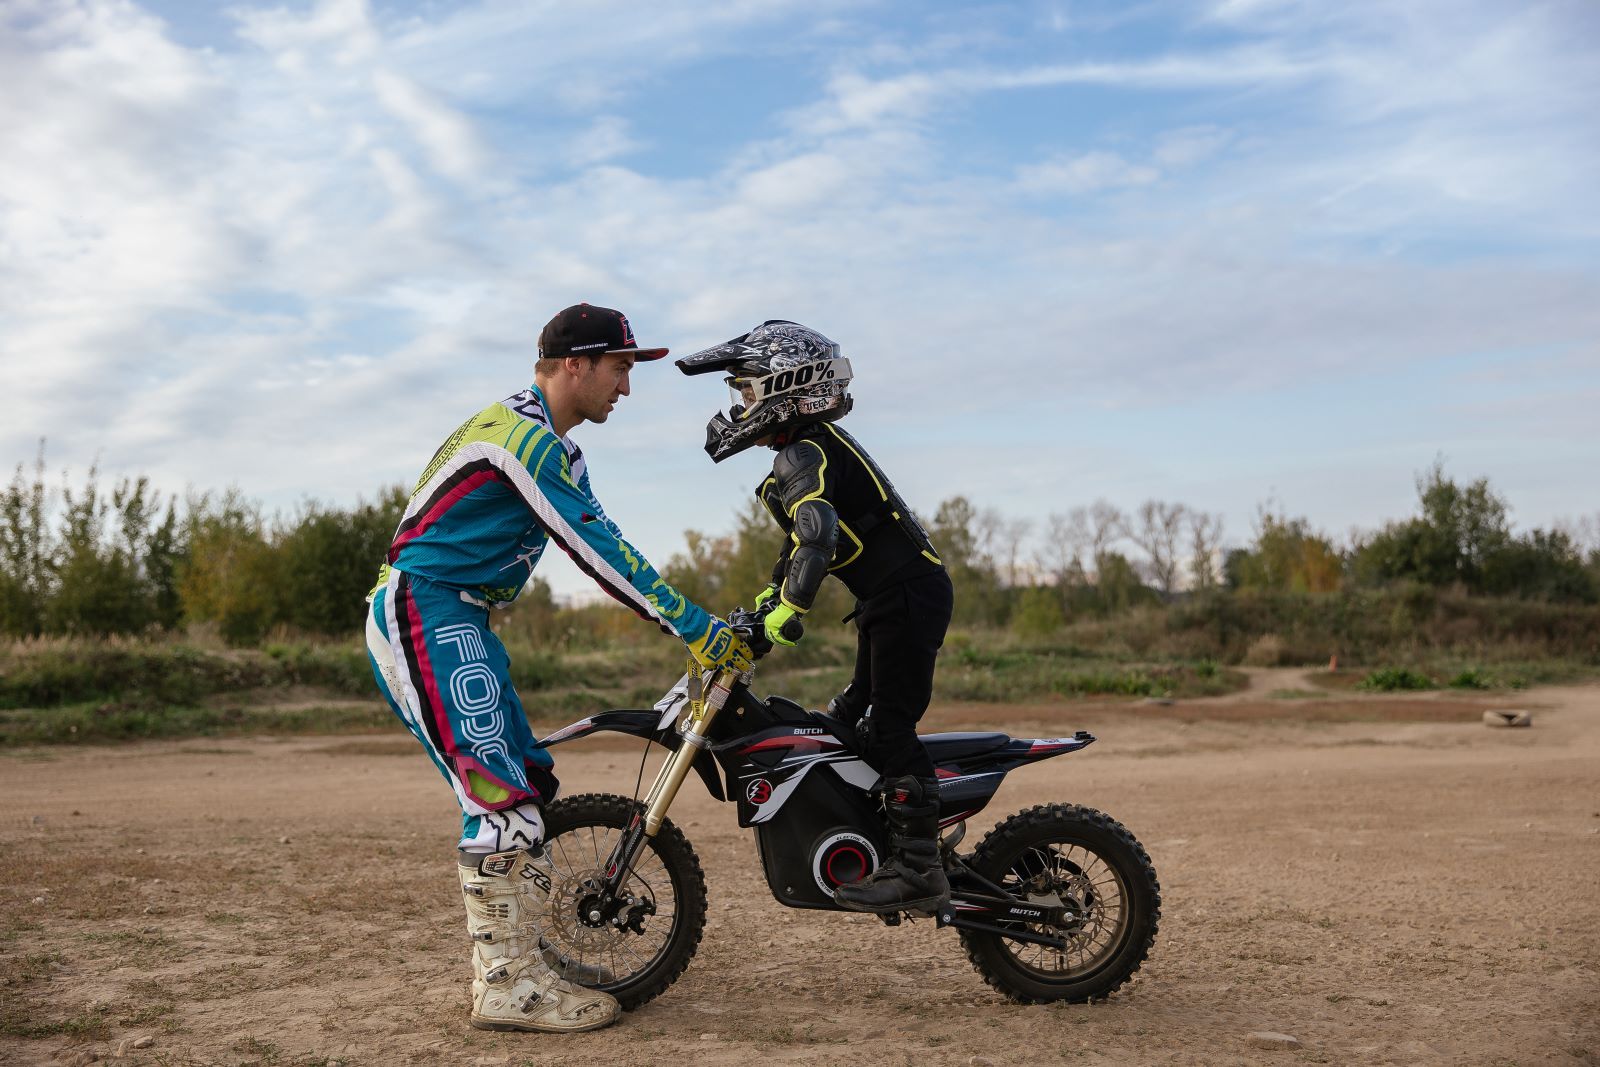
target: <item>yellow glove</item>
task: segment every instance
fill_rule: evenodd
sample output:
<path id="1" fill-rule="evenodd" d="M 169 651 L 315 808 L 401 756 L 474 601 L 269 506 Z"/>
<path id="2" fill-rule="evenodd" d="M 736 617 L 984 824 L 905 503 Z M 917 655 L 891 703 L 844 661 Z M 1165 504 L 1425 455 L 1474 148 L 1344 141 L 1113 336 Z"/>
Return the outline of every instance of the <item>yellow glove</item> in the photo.
<path id="1" fill-rule="evenodd" d="M 778 587 L 774 584 L 770 584 L 756 595 L 754 602 L 755 610 L 760 611 L 765 603 L 777 595 L 778 591 Z"/>
<path id="2" fill-rule="evenodd" d="M 741 673 L 752 667 L 753 657 L 750 647 L 723 619 L 711 615 L 708 627 L 702 636 L 693 641 L 686 642 L 689 652 L 702 667 L 708 670 L 714 670 L 726 667 Z"/>
<path id="3" fill-rule="evenodd" d="M 787 639 L 782 633 L 782 628 L 790 619 L 802 617 L 804 613 L 781 601 L 777 606 L 767 613 L 763 622 L 764 631 L 769 640 L 776 644 L 792 647 L 796 646 L 796 641 Z"/>

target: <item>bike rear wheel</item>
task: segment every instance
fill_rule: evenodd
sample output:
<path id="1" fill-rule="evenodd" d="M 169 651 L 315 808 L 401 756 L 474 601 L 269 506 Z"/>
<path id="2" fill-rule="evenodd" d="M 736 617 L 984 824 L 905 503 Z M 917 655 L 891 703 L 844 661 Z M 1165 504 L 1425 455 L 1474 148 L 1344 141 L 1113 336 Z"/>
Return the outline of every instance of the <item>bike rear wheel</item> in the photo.
<path id="1" fill-rule="evenodd" d="M 1017 898 L 1052 908 L 1065 907 L 1072 918 L 1062 923 L 1012 923 L 1023 930 L 1064 940 L 1065 948 L 1016 941 L 994 933 L 965 930 L 959 936 L 971 962 L 987 982 L 1016 1002 L 1027 1003 L 1058 1001 L 1082 1002 L 1104 998 L 1122 985 L 1143 964 L 1158 930 L 1161 889 L 1148 855 L 1136 839 L 1113 818 L 1090 808 L 1058 804 L 1035 807 L 1006 819 L 987 834 L 967 860 L 970 867 Z"/>
<path id="2" fill-rule="evenodd" d="M 634 818 L 644 816 L 641 802 L 617 795 L 585 794 L 559 799 L 544 807 L 545 847 L 555 869 L 547 912 L 541 919 L 545 938 L 559 953 L 578 964 L 601 967 L 609 973 L 604 981 L 586 983 L 612 994 L 626 1010 L 636 1008 L 662 993 L 681 975 L 696 952 L 703 933 L 707 907 L 705 879 L 698 857 L 689 841 L 670 820 L 664 820 L 657 835 L 646 839 L 621 889 L 633 900 L 620 928 L 607 917 L 597 923 L 590 914 L 595 889 L 604 881 L 604 871 L 611 853 Z"/>

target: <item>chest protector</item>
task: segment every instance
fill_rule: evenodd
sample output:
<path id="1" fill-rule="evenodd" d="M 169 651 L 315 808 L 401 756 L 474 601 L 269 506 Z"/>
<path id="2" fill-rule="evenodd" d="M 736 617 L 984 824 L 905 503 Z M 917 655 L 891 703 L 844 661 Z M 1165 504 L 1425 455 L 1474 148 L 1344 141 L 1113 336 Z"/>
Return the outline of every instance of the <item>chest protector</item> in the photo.
<path id="1" fill-rule="evenodd" d="M 859 599 L 869 597 L 892 578 L 904 578 L 942 568 L 942 563 L 927 533 L 883 471 L 852 436 L 832 422 L 807 427 L 776 456 L 772 472 L 756 491 L 767 511 L 791 537 L 795 536 L 794 512 L 806 500 L 826 501 L 838 516 L 838 539 L 829 571 L 841 579 Z"/>

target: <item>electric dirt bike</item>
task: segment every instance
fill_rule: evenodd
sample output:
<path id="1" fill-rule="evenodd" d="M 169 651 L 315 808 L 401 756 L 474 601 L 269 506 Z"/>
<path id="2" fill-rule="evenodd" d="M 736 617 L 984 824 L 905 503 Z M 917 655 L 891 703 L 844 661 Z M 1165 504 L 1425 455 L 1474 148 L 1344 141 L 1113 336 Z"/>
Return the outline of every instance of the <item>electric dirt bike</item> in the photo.
<path id="1" fill-rule="evenodd" d="M 870 791 L 879 773 L 864 761 L 854 731 L 832 717 L 775 695 L 761 700 L 751 689 L 752 671 L 690 672 L 651 710 L 614 710 L 595 714 L 551 733 L 541 744 L 552 746 L 603 731 L 621 731 L 671 750 L 644 801 L 616 795 L 587 794 L 558 799 L 545 807 L 546 849 L 556 869 L 541 924 L 544 938 L 569 961 L 592 966 L 596 985 L 632 1009 L 661 994 L 682 974 L 700 944 L 708 907 L 705 879 L 693 846 L 665 814 L 692 768 L 717 800 L 736 802 L 739 826 L 753 829 L 763 873 L 776 900 L 789 908 L 838 909 L 832 890 L 870 874 L 887 854 L 887 832 Z M 1143 963 L 1156 935 L 1160 908 L 1159 883 L 1144 848 L 1120 823 L 1093 809 L 1063 804 L 1037 806 L 1004 819 L 969 853 L 958 853 L 967 818 L 984 809 L 1010 770 L 1084 748 L 1096 739 L 1082 730 L 1068 738 L 1016 739 L 999 732 L 921 734 L 939 776 L 941 849 L 952 896 L 933 916 L 938 927 L 954 927 L 970 960 L 988 983 L 1016 1002 L 1085 1001 L 1104 997 L 1122 985 Z M 769 649 L 756 612 L 734 612 L 727 620 L 759 652 Z M 891 927 L 902 921 L 896 914 L 878 916 Z"/>

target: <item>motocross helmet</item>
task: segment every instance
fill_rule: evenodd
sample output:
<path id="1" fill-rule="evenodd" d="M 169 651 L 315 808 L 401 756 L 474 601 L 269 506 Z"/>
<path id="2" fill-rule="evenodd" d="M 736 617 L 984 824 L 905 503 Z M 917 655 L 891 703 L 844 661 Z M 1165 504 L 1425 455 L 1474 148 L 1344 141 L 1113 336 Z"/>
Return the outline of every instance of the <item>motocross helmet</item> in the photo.
<path id="1" fill-rule="evenodd" d="M 726 414 L 720 411 L 707 423 L 706 451 L 716 463 L 771 435 L 782 437 L 805 424 L 841 419 L 854 405 L 847 388 L 852 375 L 850 360 L 840 357 L 838 344 L 816 331 L 788 320 L 768 320 L 744 335 L 676 360 L 676 366 L 687 375 L 724 372 L 733 402 Z"/>

